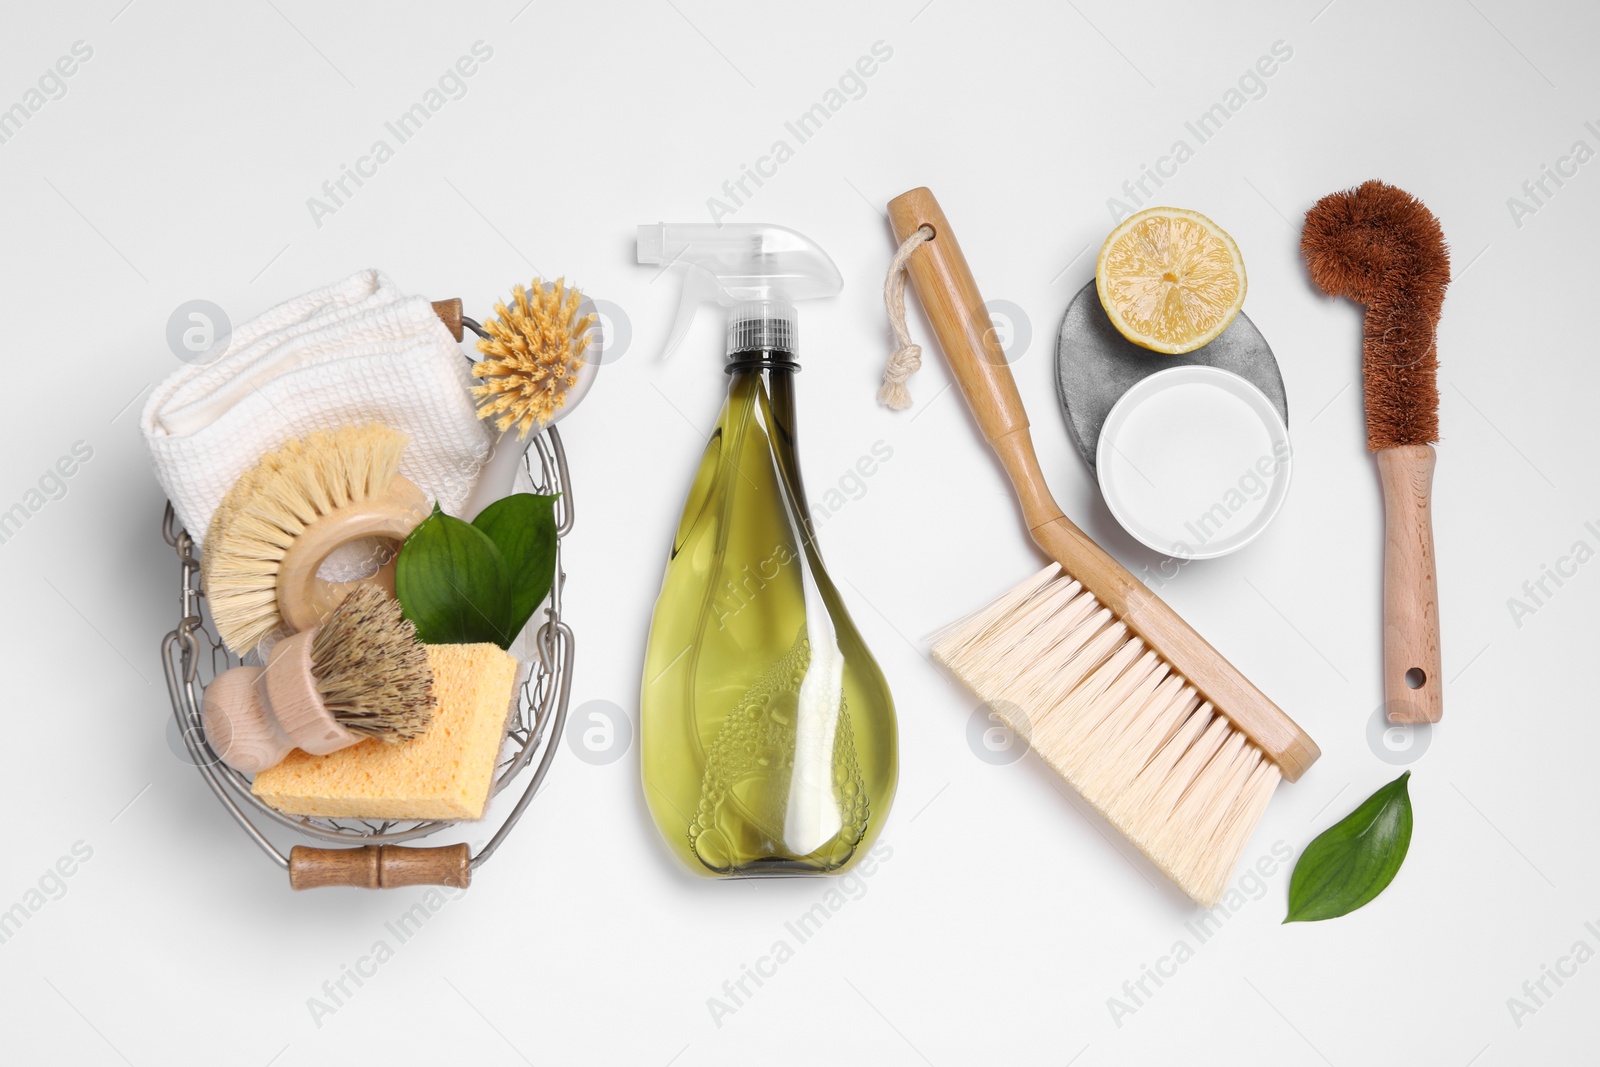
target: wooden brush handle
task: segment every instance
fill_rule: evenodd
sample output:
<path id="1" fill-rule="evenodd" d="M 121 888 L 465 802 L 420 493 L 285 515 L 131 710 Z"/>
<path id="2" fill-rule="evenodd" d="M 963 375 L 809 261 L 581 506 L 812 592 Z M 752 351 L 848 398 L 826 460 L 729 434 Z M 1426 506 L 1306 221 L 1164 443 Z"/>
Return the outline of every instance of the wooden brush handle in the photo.
<path id="1" fill-rule="evenodd" d="M 425 493 L 406 478 L 397 474 L 385 494 L 342 507 L 315 520 L 292 543 L 281 560 L 276 581 L 277 609 L 289 634 L 317 627 L 357 584 L 376 584 L 393 596 L 395 559 L 391 553 L 371 576 L 356 582 L 328 582 L 318 577 L 318 570 L 332 552 L 348 543 L 370 537 L 401 543 L 429 514 L 429 502 Z"/>
<path id="2" fill-rule="evenodd" d="M 1397 724 L 1435 723 L 1442 718 L 1441 646 L 1431 516 L 1431 486 L 1437 454 L 1430 444 L 1385 448 L 1376 453 L 1384 501 L 1385 529 L 1384 574 L 1384 636 L 1383 679 L 1387 721 Z"/>
<path id="3" fill-rule="evenodd" d="M 469 885 L 471 871 L 469 845 L 462 843 L 456 845 L 422 848 L 382 845 L 326 849 L 296 846 L 291 849 L 289 864 L 290 885 L 295 890 L 332 886 L 379 889 L 419 885 L 436 885 L 465 888 Z"/>
<path id="4" fill-rule="evenodd" d="M 340 724 L 323 702 L 312 667 L 312 649 L 316 627 L 283 638 L 273 646 L 265 669 L 251 666 L 233 667 L 219 674 L 205 690 L 202 718 L 206 738 L 223 762 L 245 774 L 257 774 L 279 764 L 295 747 L 313 755 L 325 755 L 359 743 L 363 738 Z"/>
<path id="5" fill-rule="evenodd" d="M 324 703 L 313 668 L 312 649 L 318 629 L 314 627 L 282 639 L 271 649 L 263 678 L 269 713 L 293 746 L 311 755 L 326 755 L 359 743 L 363 737 L 343 727 Z"/>
<path id="6" fill-rule="evenodd" d="M 202 713 L 203 734 L 211 748 L 225 764 L 247 774 L 257 774 L 279 763 L 294 747 L 293 741 L 282 730 L 275 719 L 266 714 L 261 694 L 263 668 L 255 666 L 236 666 L 219 673 L 205 688 Z"/>
<path id="7" fill-rule="evenodd" d="M 1165 604 L 1067 518 L 1051 497 L 1031 441 L 1026 412 L 979 291 L 942 210 L 928 188 L 916 188 L 889 202 L 889 217 L 899 242 L 924 225 L 931 227 L 935 235 L 909 258 L 908 271 L 954 375 L 980 427 L 1008 473 L 1034 540 L 1107 608 L 1152 647 L 1275 762 L 1285 778 L 1293 782 L 1320 756 L 1320 749 L 1305 732 Z"/>

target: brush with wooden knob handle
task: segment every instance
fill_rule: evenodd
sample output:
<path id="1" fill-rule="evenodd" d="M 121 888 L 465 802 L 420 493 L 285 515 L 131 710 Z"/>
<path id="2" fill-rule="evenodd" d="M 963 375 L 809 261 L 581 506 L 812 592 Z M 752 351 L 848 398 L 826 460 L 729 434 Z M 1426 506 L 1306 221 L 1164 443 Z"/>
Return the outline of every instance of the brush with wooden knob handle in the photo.
<path id="1" fill-rule="evenodd" d="M 1442 674 L 1438 596 L 1431 517 L 1431 495 L 1438 428 L 1436 329 L 1450 275 L 1448 251 L 1438 219 L 1415 197 L 1383 182 L 1369 181 L 1354 189 L 1325 196 L 1307 212 L 1301 247 L 1314 282 L 1330 295 L 1349 297 L 1366 306 L 1363 342 L 1363 372 L 1369 450 L 1375 454 L 1383 492 L 1385 528 L 1383 595 L 1383 681 L 1387 721 L 1397 724 L 1434 723 L 1442 718 Z"/>
<path id="2" fill-rule="evenodd" d="M 392 742 L 421 734 L 432 719 L 432 678 L 425 649 L 417 640 L 414 625 L 402 618 L 399 605 L 376 586 L 361 586 L 344 599 L 322 625 L 297 633 L 274 644 L 265 667 L 239 666 L 220 673 L 205 690 L 202 721 L 207 742 L 227 765 L 251 775 L 275 766 L 296 747 L 312 755 L 327 755 L 372 736 Z"/>

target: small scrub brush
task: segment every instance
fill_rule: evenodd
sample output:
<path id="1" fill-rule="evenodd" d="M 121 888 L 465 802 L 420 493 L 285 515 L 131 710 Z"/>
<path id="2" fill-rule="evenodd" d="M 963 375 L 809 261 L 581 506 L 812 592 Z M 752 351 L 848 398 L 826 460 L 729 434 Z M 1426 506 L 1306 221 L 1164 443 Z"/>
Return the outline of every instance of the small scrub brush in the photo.
<path id="1" fill-rule="evenodd" d="M 426 495 L 397 471 L 409 438 L 398 431 L 374 424 L 315 433 L 292 441 L 266 455 L 233 486 L 214 514 L 202 557 L 202 582 L 219 634 L 230 649 L 241 656 L 275 632 L 287 634 L 315 626 L 355 584 L 326 582 L 317 576 L 318 568 L 336 548 L 372 537 L 385 542 L 401 542 L 429 512 Z M 390 552 L 362 582 L 393 591 L 393 558 Z"/>
<path id="2" fill-rule="evenodd" d="M 1432 444 L 1439 437 L 1436 334 L 1450 272 L 1449 255 L 1440 222 L 1420 200 L 1401 189 L 1375 180 L 1323 197 L 1307 212 L 1300 245 L 1314 283 L 1330 296 L 1344 296 L 1366 306 L 1363 334 L 1363 369 L 1368 449 L 1376 455 L 1383 490 L 1385 523 L 1384 590 L 1384 688 L 1387 719 L 1396 724 L 1433 723 L 1442 718 L 1442 662 L 1431 514 L 1431 489 L 1436 457 Z"/>
<path id="3" fill-rule="evenodd" d="M 580 313 L 586 302 L 578 288 L 568 288 L 562 278 L 550 285 L 534 278 L 531 290 L 517 284 L 510 304 L 496 304 L 495 317 L 479 328 L 478 351 L 483 358 L 474 363 L 473 373 L 480 383 L 473 388 L 479 419 L 491 422 L 501 434 L 460 517 L 469 521 L 490 504 L 513 491 L 516 473 L 534 433 L 554 424 L 582 399 L 594 379 L 600 347 L 595 312 Z"/>
<path id="4" fill-rule="evenodd" d="M 583 296 L 576 288 L 568 290 L 562 278 L 547 287 L 535 279 L 531 293 L 519 284 L 514 288 L 512 304 L 496 304 L 496 317 L 483 326 L 488 335 L 476 344 L 484 358 L 474 364 L 473 373 L 481 382 L 472 390 L 479 399 L 478 417 L 492 421 L 502 433 L 516 426 L 518 439 L 525 439 L 536 424 L 541 429 L 550 423 L 577 387 L 596 314 L 577 315 Z"/>
<path id="5" fill-rule="evenodd" d="M 414 626 L 403 618 L 399 604 L 376 586 L 361 586 L 344 599 L 321 626 L 294 635 L 274 645 L 266 667 L 233 667 L 219 675 L 206 690 L 202 720 L 206 739 L 226 764 L 251 775 L 276 765 L 294 748 L 322 756 L 371 738 L 393 743 L 420 736 L 431 723 L 434 705 L 433 684 L 426 647 L 418 641 Z"/>

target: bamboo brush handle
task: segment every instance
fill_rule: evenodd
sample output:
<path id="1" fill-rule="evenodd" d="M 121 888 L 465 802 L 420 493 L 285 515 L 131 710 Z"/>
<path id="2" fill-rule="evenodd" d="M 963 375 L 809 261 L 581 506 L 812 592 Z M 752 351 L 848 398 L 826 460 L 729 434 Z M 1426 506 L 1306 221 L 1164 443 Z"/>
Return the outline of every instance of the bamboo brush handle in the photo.
<path id="1" fill-rule="evenodd" d="M 396 475 L 386 493 L 355 504 L 343 506 L 317 519 L 295 538 L 280 562 L 276 582 L 277 609 L 289 634 L 317 627 L 357 583 L 334 583 L 318 578 L 318 570 L 332 552 L 350 542 L 372 537 L 400 543 L 429 515 L 429 500 L 424 492 L 403 476 Z M 394 591 L 395 554 L 391 553 L 382 561 L 373 575 L 361 580 L 361 584 L 377 584 L 392 596 Z"/>
<path id="2" fill-rule="evenodd" d="M 250 666 L 233 667 L 217 675 L 204 694 L 202 721 L 206 739 L 224 763 L 246 774 L 257 774 L 279 764 L 295 747 L 312 755 L 325 755 L 359 743 L 364 738 L 342 726 L 324 704 L 312 667 L 312 646 L 317 630 L 313 628 L 284 638 L 271 648 L 266 669 Z"/>
<path id="3" fill-rule="evenodd" d="M 1384 642 L 1383 677 L 1387 721 L 1397 724 L 1437 723 L 1441 718 L 1443 678 L 1431 516 L 1431 489 L 1436 453 L 1428 444 L 1383 448 L 1376 453 L 1384 499 L 1385 531 L 1384 574 Z M 1411 671 L 1421 672 L 1415 688 L 1410 683 Z"/>
<path id="4" fill-rule="evenodd" d="M 326 849 L 296 846 L 291 849 L 288 869 L 292 888 L 298 890 L 330 886 L 349 886 L 357 888 L 379 889 L 418 885 L 436 885 L 465 888 L 469 885 L 471 870 L 469 845 L 462 843 L 457 845 L 421 848 L 387 845 Z"/>
<path id="5" fill-rule="evenodd" d="M 980 427 L 1010 476 L 1033 539 L 1107 608 L 1182 674 L 1194 687 L 1277 764 L 1286 780 L 1296 781 L 1321 753 L 1310 737 L 1172 610 L 1066 517 L 1050 495 L 1032 444 L 1026 412 L 974 279 L 945 216 L 928 188 L 916 188 L 889 202 L 889 217 L 899 242 L 926 224 L 935 235 L 912 254 L 906 267 L 952 371 Z"/>

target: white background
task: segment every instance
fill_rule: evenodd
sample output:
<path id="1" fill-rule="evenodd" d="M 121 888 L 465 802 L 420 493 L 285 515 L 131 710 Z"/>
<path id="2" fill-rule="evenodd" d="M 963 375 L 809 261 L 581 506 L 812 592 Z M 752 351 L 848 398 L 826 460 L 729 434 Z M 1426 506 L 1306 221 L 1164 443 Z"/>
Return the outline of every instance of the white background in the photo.
<path id="1" fill-rule="evenodd" d="M 1574 2 L 1012 3 L 804 3 L 777 15 L 725 0 L 451 3 L 449 10 L 257 0 L 229 6 L 109 0 L 10 8 L 0 38 L 0 106 L 9 106 L 79 40 L 94 54 L 0 151 L 5 412 L 0 508 L 16 503 L 79 440 L 94 456 L 0 551 L 8 695 L 0 910 L 20 901 L 77 841 L 93 856 L 0 949 L 0 1057 L 11 1063 L 666 1063 L 1499 1064 L 1592 1062 L 1600 962 L 1589 961 L 1518 1025 L 1506 1002 L 1599 926 L 1593 665 L 1600 563 L 1589 562 L 1518 625 L 1506 603 L 1581 539 L 1600 549 L 1594 454 L 1594 236 L 1600 217 L 1600 161 L 1590 162 L 1518 225 L 1506 201 L 1600 124 L 1596 10 Z M 480 316 L 519 279 L 561 273 L 625 310 L 633 342 L 566 423 L 578 524 L 567 546 L 569 619 L 579 638 L 574 708 L 604 700 L 635 716 L 645 631 L 677 511 L 723 390 L 718 316 L 705 314 L 674 361 L 657 361 L 677 287 L 632 262 L 635 223 L 709 220 L 707 200 L 757 158 L 879 40 L 893 55 L 732 219 L 793 226 L 828 248 L 847 279 L 842 298 L 804 308 L 801 453 L 814 500 L 882 440 L 894 454 L 821 531 L 828 562 L 898 698 L 902 772 L 882 862 L 812 940 L 719 1026 L 707 1006 L 838 881 L 706 884 L 675 868 L 646 816 L 633 748 L 598 766 L 561 751 L 545 789 L 499 855 L 319 1027 L 307 1002 L 368 952 L 422 891 L 294 893 L 174 751 L 157 643 L 177 619 L 176 562 L 158 532 L 163 504 L 135 425 L 146 390 L 180 365 L 163 338 L 169 314 L 188 299 L 215 300 L 238 322 L 311 287 L 378 265 L 409 292 L 462 297 Z M 1000 476 L 931 346 L 910 414 L 887 413 L 872 398 L 888 345 L 879 290 L 892 246 L 882 205 L 913 185 L 936 190 L 988 298 L 1021 306 L 1032 340 L 1012 353 L 1045 469 L 1066 511 L 1135 571 L 1159 561 L 1114 527 L 1070 442 L 1053 393 L 1053 334 L 1112 220 L 1105 201 L 1182 136 L 1197 150 L 1160 199 L 1206 212 L 1237 237 L 1251 272 L 1247 311 L 1276 349 L 1287 384 L 1296 467 L 1288 504 L 1263 539 L 1231 558 L 1188 565 L 1162 594 L 1316 737 L 1325 755 L 1300 783 L 1282 788 L 1246 851 L 1246 862 L 1304 843 L 1400 770 L 1367 735 L 1379 699 L 1381 507 L 1359 399 L 1359 309 L 1315 293 L 1298 259 L 1299 216 L 1322 194 L 1377 176 L 1422 196 L 1445 224 L 1456 267 L 1440 330 L 1442 427 L 1435 505 L 1448 710 L 1412 769 L 1416 835 L 1401 875 L 1374 905 L 1333 923 L 1284 926 L 1286 865 L 1201 945 L 1185 925 L 1196 909 L 1030 758 L 996 767 L 968 746 L 973 700 L 929 665 L 924 637 L 1039 566 Z M 314 222 L 307 202 L 480 39 L 493 58 L 336 213 Z M 1293 55 L 1206 145 L 1183 129 L 1280 40 Z M 1185 938 L 1196 951 L 1134 1012 L 1115 1020 L 1108 1001 Z"/>

